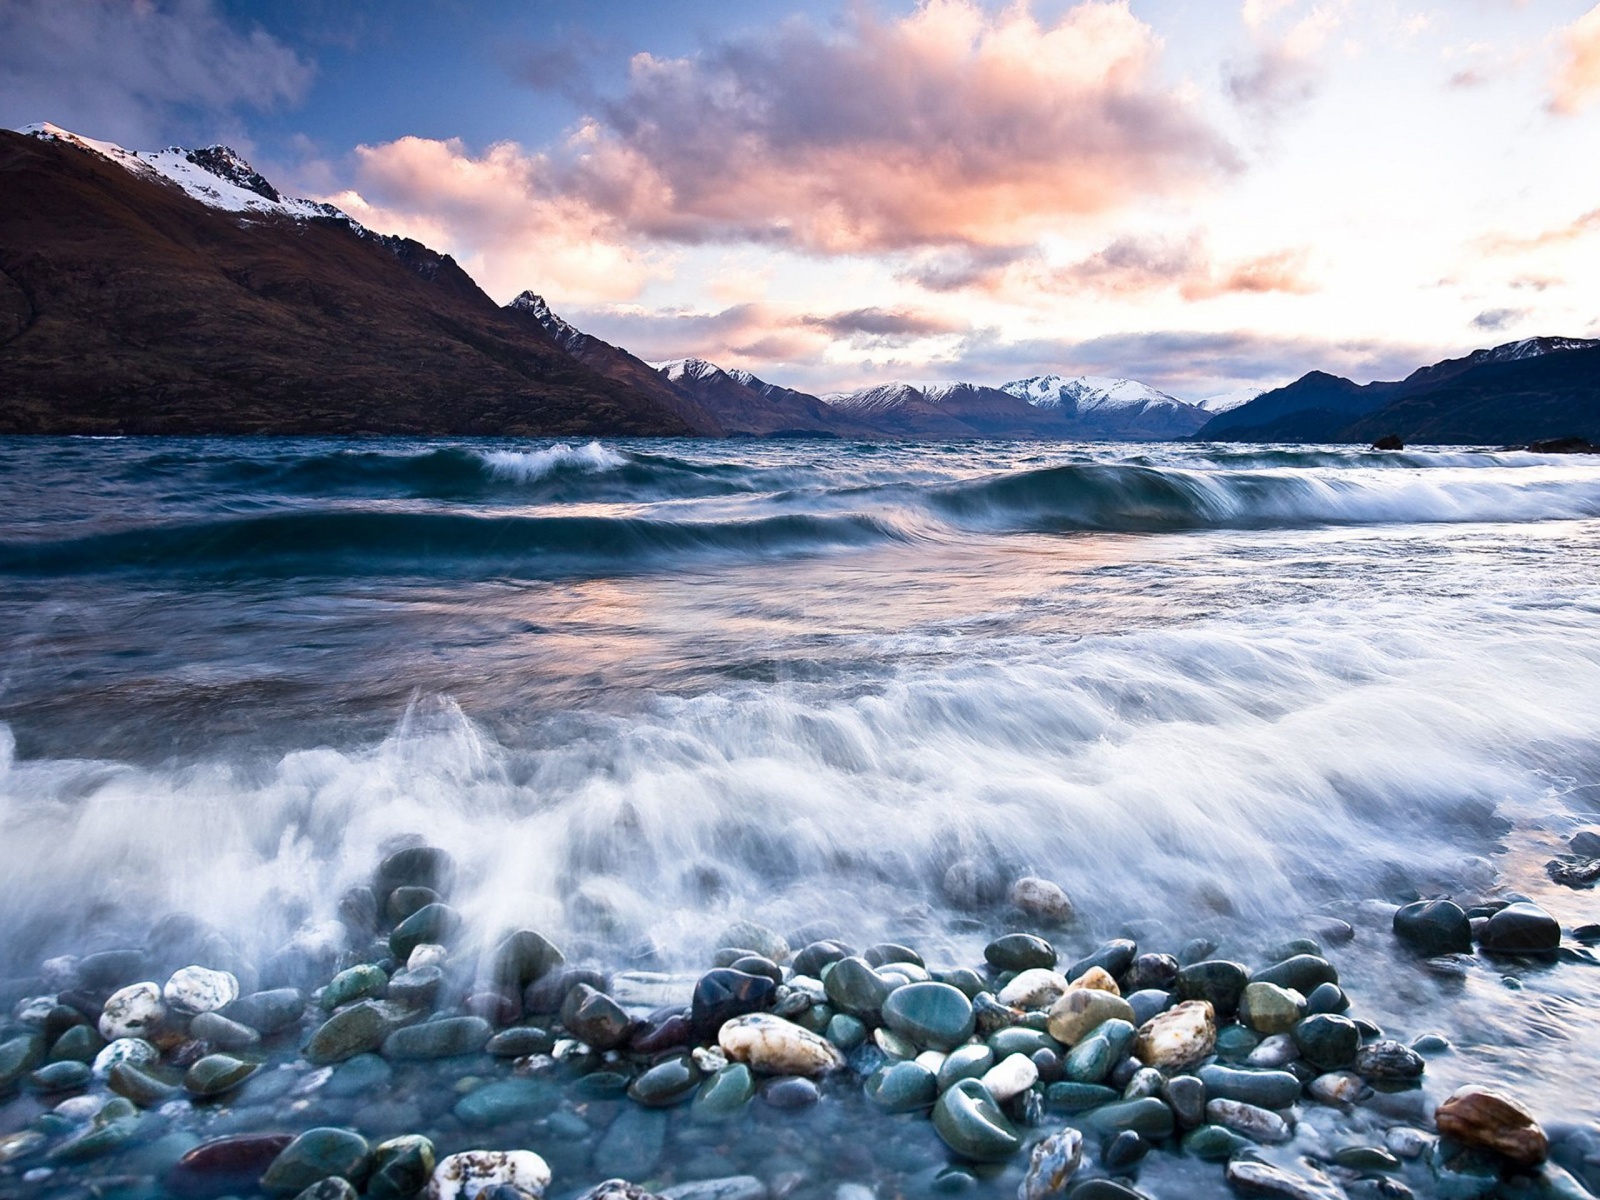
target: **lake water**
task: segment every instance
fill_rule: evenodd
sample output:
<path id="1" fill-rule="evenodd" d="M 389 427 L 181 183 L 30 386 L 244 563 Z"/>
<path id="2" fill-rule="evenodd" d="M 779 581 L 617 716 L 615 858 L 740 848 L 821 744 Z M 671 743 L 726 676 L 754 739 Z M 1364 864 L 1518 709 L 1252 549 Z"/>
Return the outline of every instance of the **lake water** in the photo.
<path id="1" fill-rule="evenodd" d="M 21 980 L 47 958 L 139 943 L 161 916 L 187 911 L 218 929 L 244 964 L 335 937 L 338 898 L 409 835 L 448 849 L 461 868 L 454 901 L 473 936 L 526 925 L 613 969 L 703 970 L 729 922 L 750 918 L 784 932 L 826 925 L 856 946 L 891 938 L 942 962 L 974 965 L 998 927 L 983 894 L 1025 874 L 1058 881 L 1079 910 L 1064 955 L 1132 928 L 1152 951 L 1204 935 L 1244 962 L 1334 916 L 1358 932 L 1333 954 L 1357 1010 L 1404 1039 L 1437 1030 L 1456 1046 L 1428 1064 L 1428 1098 L 1473 1080 L 1510 1088 L 1548 1122 L 1600 1120 L 1600 967 L 1489 962 L 1445 981 L 1397 951 L 1387 928 L 1393 904 L 1420 895 L 1531 895 L 1570 928 L 1600 919 L 1594 893 L 1555 887 L 1542 864 L 1600 812 L 1600 459 L 1483 452 L 1012 443 L 610 442 L 0 439 L 0 961 Z M 1160 1165 L 1146 1168 L 1151 1194 L 1226 1194 L 1217 1167 L 1162 1193 Z M 578 1165 L 557 1187 L 596 1182 Z"/>

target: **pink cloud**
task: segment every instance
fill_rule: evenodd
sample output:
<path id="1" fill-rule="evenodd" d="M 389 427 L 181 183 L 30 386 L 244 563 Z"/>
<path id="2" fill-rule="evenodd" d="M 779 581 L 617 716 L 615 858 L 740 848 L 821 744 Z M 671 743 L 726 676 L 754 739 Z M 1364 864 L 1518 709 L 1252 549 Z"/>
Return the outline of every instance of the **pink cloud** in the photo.
<path id="1" fill-rule="evenodd" d="M 627 258 L 626 245 L 747 241 L 838 254 L 944 246 L 1001 247 L 1027 244 L 1042 232 L 1155 195 L 1182 195 L 1237 167 L 1233 151 L 1189 103 L 1159 79 L 1160 40 L 1119 1 L 1085 0 L 1043 24 L 1021 3 L 992 14 L 975 0 L 927 0 L 906 17 L 883 21 L 862 8 L 842 30 L 825 31 L 795 20 L 770 33 L 716 45 L 693 59 L 636 55 L 624 94 L 599 106 L 561 146 L 533 152 L 507 143 L 476 155 L 457 143 L 408 138 L 359 151 L 355 191 L 376 210 L 450 232 L 445 244 L 505 245 L 505 237 L 552 237 L 564 262 L 586 236 L 630 280 L 649 266 Z"/>
<path id="2" fill-rule="evenodd" d="M 1563 115 L 1574 115 L 1600 96 L 1600 6 L 1599 4 L 1561 32 L 1561 59 L 1551 85 L 1549 105 L 1552 112 Z"/>

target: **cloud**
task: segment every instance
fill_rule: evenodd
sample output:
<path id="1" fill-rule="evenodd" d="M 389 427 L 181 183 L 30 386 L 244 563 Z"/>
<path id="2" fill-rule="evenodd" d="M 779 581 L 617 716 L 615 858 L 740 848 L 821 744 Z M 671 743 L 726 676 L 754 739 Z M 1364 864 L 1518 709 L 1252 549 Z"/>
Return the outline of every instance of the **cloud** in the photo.
<path id="1" fill-rule="evenodd" d="M 1596 6 L 1562 31 L 1560 37 L 1560 61 L 1550 86 L 1549 109 L 1561 115 L 1574 115 L 1600 96 L 1600 4 Z"/>
<path id="2" fill-rule="evenodd" d="M 925 0 L 911 14 L 884 21 L 862 6 L 841 26 L 827 31 L 794 19 L 772 30 L 714 44 L 693 58 L 634 57 L 625 91 L 593 108 L 561 145 L 534 151 L 504 143 L 478 155 L 453 142 L 432 142 L 431 158 L 457 183 L 444 210 L 433 182 L 404 165 L 425 153 L 414 139 L 361 149 L 359 191 L 385 180 L 384 207 L 456 230 L 448 245 L 484 242 L 478 229 L 451 224 L 504 202 L 530 209 L 554 209 L 618 242 L 689 244 L 747 242 L 827 255 L 963 247 L 1014 254 L 1042 233 L 1155 196 L 1181 197 L 1238 168 L 1233 150 L 1181 93 L 1159 80 L 1160 40 L 1119 1 L 1085 0 L 1044 24 L 1019 3 L 992 14 L 976 0 Z M 468 202 L 460 187 L 468 180 L 515 192 Z M 565 79 L 566 65 L 538 63 L 541 82 Z"/>
<path id="3" fill-rule="evenodd" d="M 1570 222 L 1532 235 L 1490 234 L 1479 240 L 1479 244 L 1486 252 L 1494 254 L 1521 254 L 1565 245 L 1600 232 L 1600 209 L 1595 209 L 1579 216 Z"/>
<path id="4" fill-rule="evenodd" d="M 1205 396 L 1247 385 L 1276 386 L 1316 368 L 1364 381 L 1376 378 L 1395 379 L 1440 356 L 1438 348 L 1372 339 L 1326 339 L 1235 331 L 1161 331 L 1112 334 L 1081 341 L 1041 340 L 1011 342 L 971 342 L 949 369 L 964 377 L 998 382 L 1047 371 L 1121 376 L 1139 379 L 1179 397 Z"/>
<path id="5" fill-rule="evenodd" d="M 1298 0 L 1245 0 L 1241 15 L 1255 42 L 1251 55 L 1224 68 L 1224 89 L 1240 107 L 1262 116 L 1273 116 L 1306 102 L 1315 94 L 1323 75 L 1323 50 L 1328 39 L 1343 22 L 1343 3 L 1330 2 L 1315 4 L 1282 32 L 1273 29 L 1274 19 L 1281 13 L 1299 8 Z"/>
<path id="6" fill-rule="evenodd" d="M 373 228 L 405 235 L 453 254 L 487 292 L 504 300 L 531 286 L 569 303 L 632 299 L 650 281 L 670 274 L 672 255 L 634 245 L 613 216 L 561 191 L 556 169 L 546 155 L 530 155 L 508 142 L 473 156 L 460 142 L 408 137 L 376 147 L 359 146 L 353 157 L 354 186 L 325 197 Z"/>
<path id="7" fill-rule="evenodd" d="M 1529 315 L 1532 310 L 1525 308 L 1499 308 L 1482 311 L 1470 322 L 1474 328 L 1490 332 L 1500 332 Z"/>
<path id="8" fill-rule="evenodd" d="M 965 324 L 927 313 L 901 309 L 863 308 L 825 316 L 809 316 L 802 318 L 802 324 L 825 331 L 833 337 L 849 340 L 857 344 L 901 345 L 926 337 L 957 332 L 965 328 Z"/>
<path id="9" fill-rule="evenodd" d="M 0 124 L 13 126 L 44 120 L 139 147 L 170 138 L 169 128 L 197 115 L 210 119 L 243 108 L 262 110 L 301 99 L 309 85 L 314 70 L 293 51 L 260 28 L 237 29 L 210 0 L 3 0 L 0 4 Z"/>

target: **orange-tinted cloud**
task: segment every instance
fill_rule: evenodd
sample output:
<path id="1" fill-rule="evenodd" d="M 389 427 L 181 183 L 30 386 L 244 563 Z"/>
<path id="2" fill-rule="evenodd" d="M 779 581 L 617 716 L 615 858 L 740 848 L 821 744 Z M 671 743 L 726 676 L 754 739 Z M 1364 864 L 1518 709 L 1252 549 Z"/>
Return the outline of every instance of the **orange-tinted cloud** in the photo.
<path id="1" fill-rule="evenodd" d="M 1549 105 L 1551 111 L 1564 115 L 1576 114 L 1600 96 L 1600 4 L 1563 30 L 1561 36 L 1561 58 L 1551 85 Z"/>
<path id="2" fill-rule="evenodd" d="M 504 227 L 518 207 L 547 215 L 521 217 L 530 235 L 546 223 L 567 235 L 586 227 L 607 243 L 751 241 L 831 255 L 937 246 L 1005 247 L 1026 244 L 1046 230 L 1154 195 L 1181 194 L 1237 167 L 1232 149 L 1182 96 L 1159 79 L 1160 40 L 1118 0 L 1085 0 L 1043 24 L 1022 3 L 993 14 L 975 0 L 926 0 L 912 14 L 884 21 L 861 9 L 841 31 L 793 21 L 772 32 L 720 44 L 691 59 L 636 55 L 624 94 L 597 107 L 562 146 L 537 153 L 504 144 L 477 156 L 454 143 L 410 139 L 361 149 L 357 188 L 369 203 L 468 228 L 487 220 Z"/>
<path id="3" fill-rule="evenodd" d="M 1566 224 L 1531 235 L 1492 234 L 1481 239 L 1479 243 L 1486 252 L 1497 254 L 1519 254 L 1567 244 L 1596 233 L 1600 233 L 1600 208 L 1582 215 Z"/>

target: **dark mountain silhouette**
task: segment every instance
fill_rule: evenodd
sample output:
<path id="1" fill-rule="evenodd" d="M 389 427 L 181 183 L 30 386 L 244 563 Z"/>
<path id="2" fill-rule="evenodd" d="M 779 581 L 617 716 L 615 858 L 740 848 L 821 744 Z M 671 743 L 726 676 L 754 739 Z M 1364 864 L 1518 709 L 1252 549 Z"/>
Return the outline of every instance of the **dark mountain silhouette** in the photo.
<path id="1" fill-rule="evenodd" d="M 1410 444 L 1510 444 L 1568 437 L 1600 438 L 1600 342 L 1546 336 L 1509 343 L 1419 369 L 1401 381 L 1362 385 L 1318 371 L 1213 418 L 1195 435 L 1198 439 L 1264 442 L 1367 442 L 1393 435 Z"/>
<path id="2" fill-rule="evenodd" d="M 231 152 L 161 152 L 200 182 L 178 182 L 122 151 L 120 160 L 67 136 L 0 134 L 0 432 L 153 433 L 681 434 L 700 431 L 677 411 L 576 361 L 539 328 L 502 311 L 452 260 L 410 240 L 376 236 L 326 206 L 272 200 L 275 191 Z M 238 207 L 239 196 L 259 197 L 259 206 Z"/>

